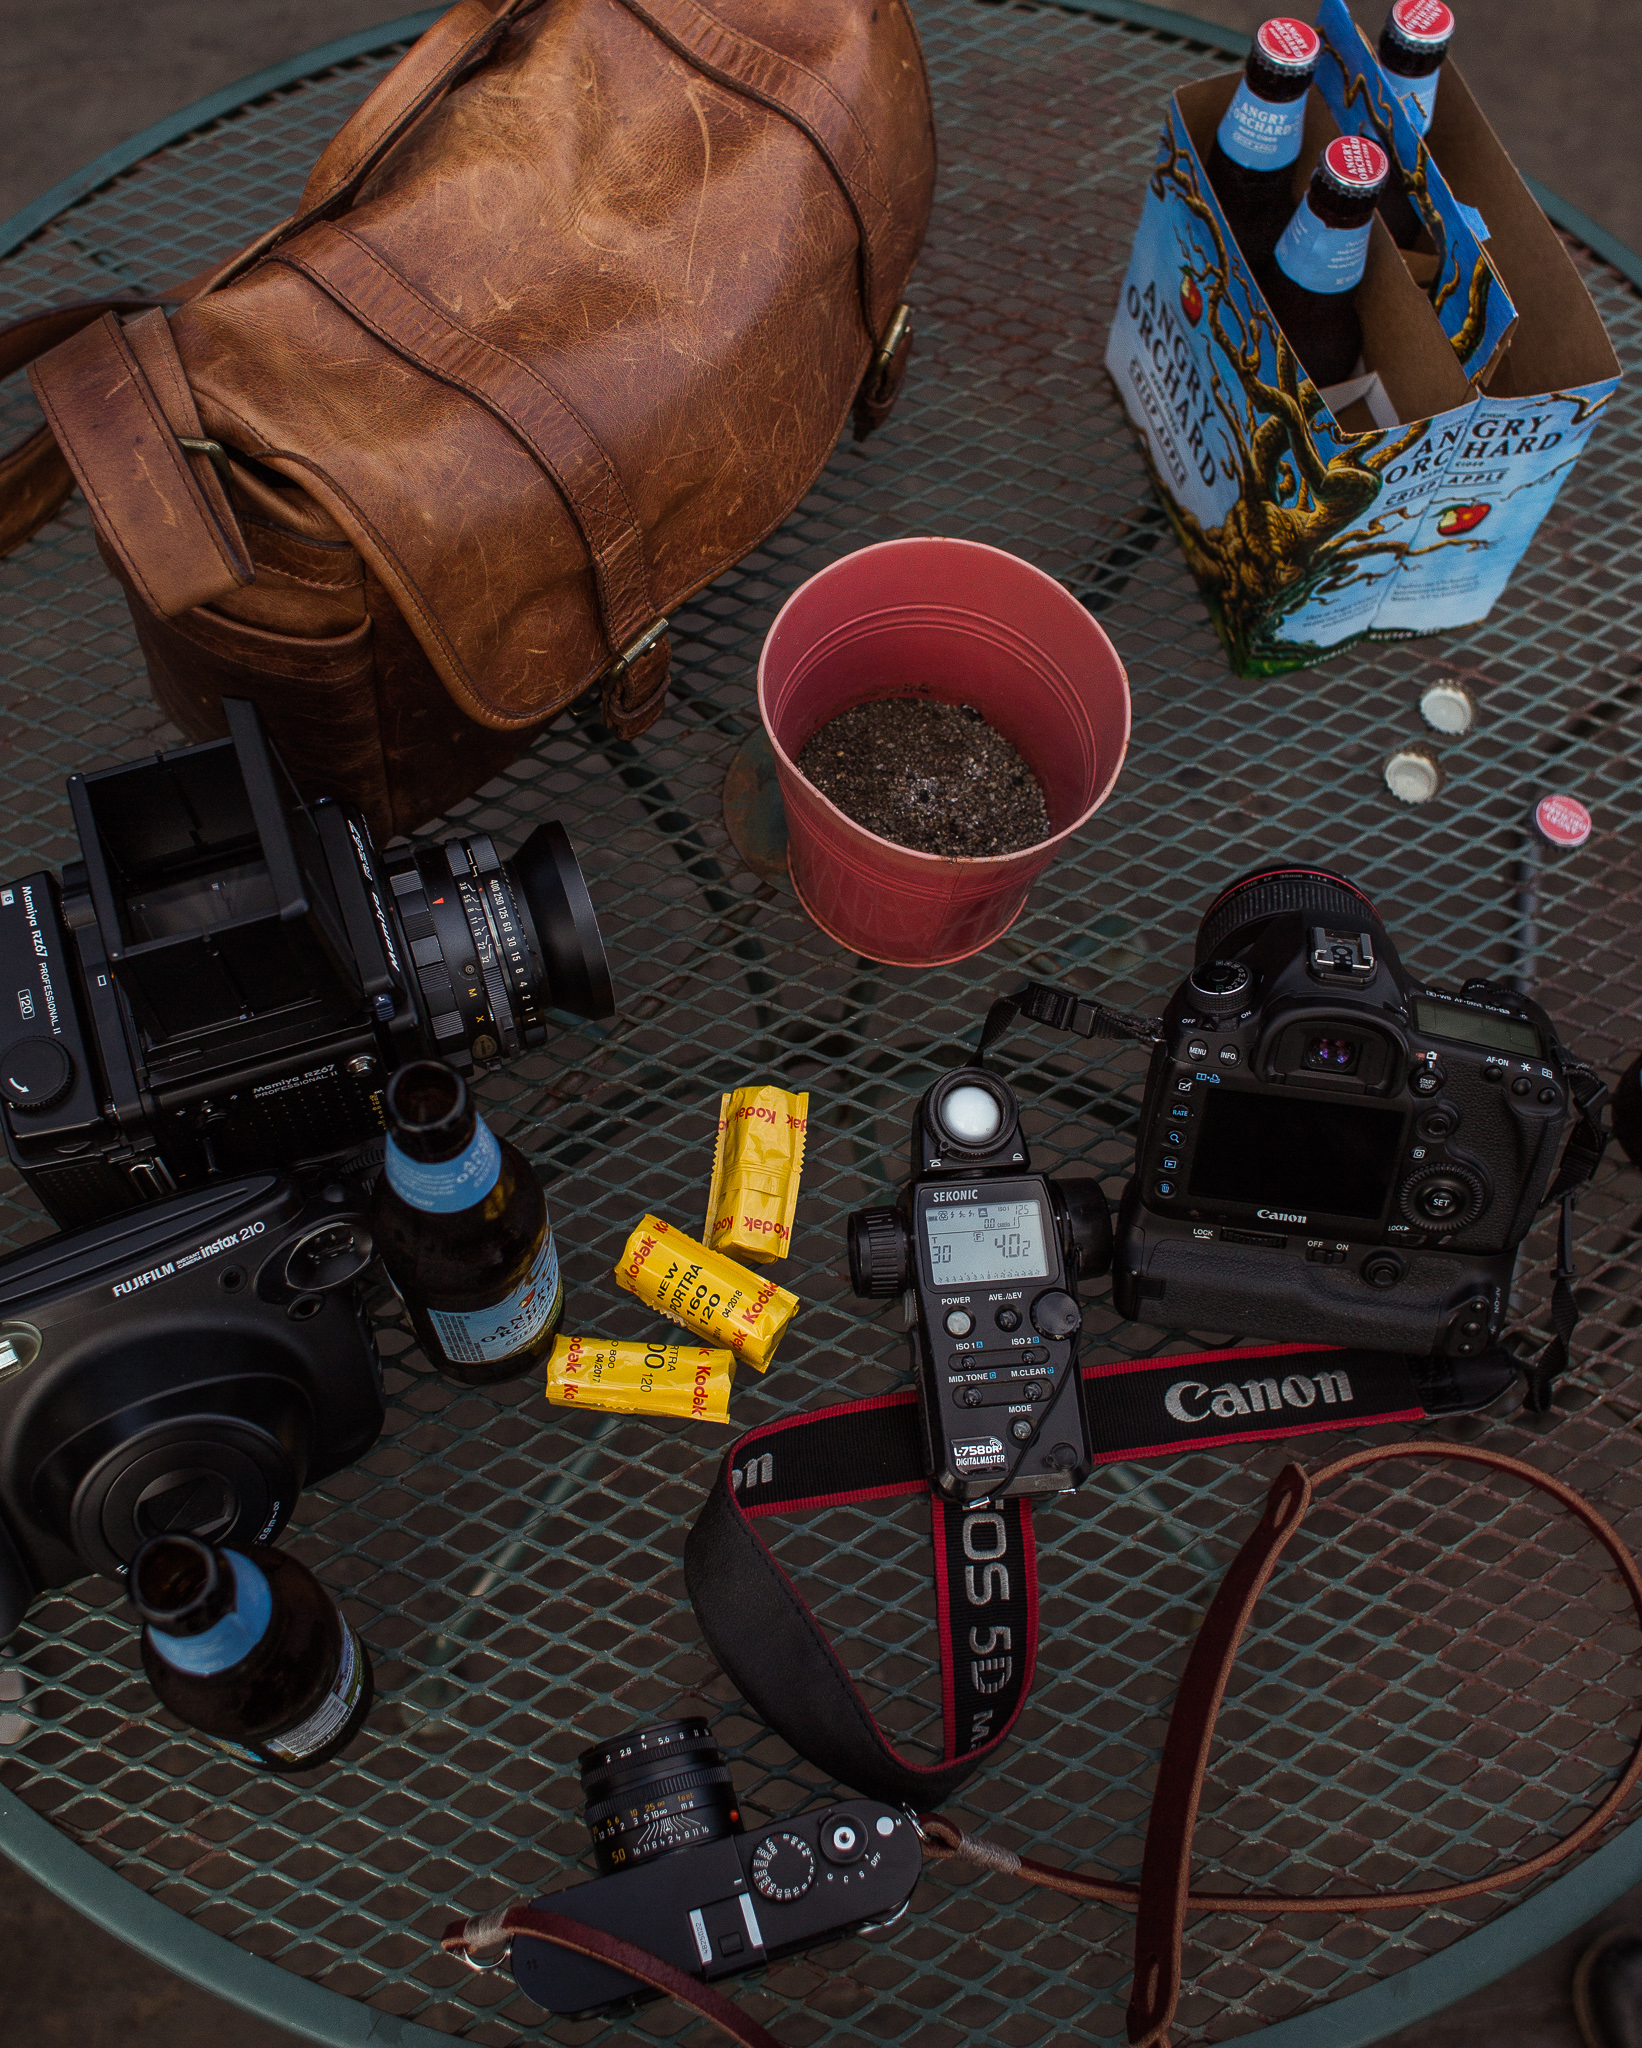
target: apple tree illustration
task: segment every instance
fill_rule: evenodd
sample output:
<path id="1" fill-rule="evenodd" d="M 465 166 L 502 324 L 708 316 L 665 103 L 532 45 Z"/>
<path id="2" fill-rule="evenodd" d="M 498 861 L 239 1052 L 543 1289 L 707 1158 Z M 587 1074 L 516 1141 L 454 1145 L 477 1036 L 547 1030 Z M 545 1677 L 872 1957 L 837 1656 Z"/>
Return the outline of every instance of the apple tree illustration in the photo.
<path id="1" fill-rule="evenodd" d="M 1169 126 L 1151 184 L 1159 198 L 1171 190 L 1198 228 L 1182 270 L 1203 300 L 1202 316 L 1236 382 L 1230 386 L 1210 350 L 1211 395 L 1230 444 L 1219 468 L 1239 493 L 1221 525 L 1209 529 L 1161 488 L 1161 496 L 1233 665 L 1243 675 L 1283 672 L 1316 657 L 1317 647 L 1285 638 L 1285 622 L 1315 598 L 1342 590 L 1369 573 L 1377 575 L 1409 554 L 1485 545 L 1458 536 L 1413 548 L 1414 518 L 1400 509 L 1357 525 L 1382 492 L 1384 470 L 1415 449 L 1429 431 L 1428 423 L 1358 435 L 1338 446 L 1330 434 L 1328 409 L 1271 314 L 1258 302 L 1245 311 L 1230 292 L 1231 263 L 1216 212 L 1198 188 L 1195 161 Z M 1268 341 L 1276 361 L 1271 377 L 1261 374 Z"/>

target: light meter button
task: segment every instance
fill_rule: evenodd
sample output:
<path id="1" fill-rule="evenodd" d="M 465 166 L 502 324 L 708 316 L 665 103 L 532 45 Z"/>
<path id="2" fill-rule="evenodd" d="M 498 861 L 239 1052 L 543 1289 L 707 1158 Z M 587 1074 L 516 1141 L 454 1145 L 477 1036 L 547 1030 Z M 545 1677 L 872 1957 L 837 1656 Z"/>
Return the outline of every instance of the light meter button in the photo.
<path id="1" fill-rule="evenodd" d="M 955 1308 L 947 1312 L 944 1319 L 944 1326 L 947 1333 L 955 1338 L 964 1338 L 969 1336 L 974 1328 L 974 1317 L 965 1310 Z"/>

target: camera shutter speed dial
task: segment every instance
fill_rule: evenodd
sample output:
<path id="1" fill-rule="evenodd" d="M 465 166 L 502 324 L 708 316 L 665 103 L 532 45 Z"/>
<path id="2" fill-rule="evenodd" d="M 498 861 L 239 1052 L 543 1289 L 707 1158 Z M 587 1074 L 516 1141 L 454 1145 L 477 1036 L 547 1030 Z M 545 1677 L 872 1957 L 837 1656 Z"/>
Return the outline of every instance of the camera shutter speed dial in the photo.
<path id="1" fill-rule="evenodd" d="M 815 1857 L 808 1844 L 795 1834 L 784 1832 L 766 1837 L 754 1853 L 750 1868 L 751 1881 L 755 1890 L 764 1898 L 783 1903 L 797 1900 L 811 1887 L 816 1875 Z"/>
<path id="2" fill-rule="evenodd" d="M 0 1064 L 0 1094 L 15 1110 L 34 1111 L 48 1109 L 67 1093 L 76 1074 L 72 1058 L 56 1040 L 42 1036 L 22 1038 L 11 1047 Z"/>

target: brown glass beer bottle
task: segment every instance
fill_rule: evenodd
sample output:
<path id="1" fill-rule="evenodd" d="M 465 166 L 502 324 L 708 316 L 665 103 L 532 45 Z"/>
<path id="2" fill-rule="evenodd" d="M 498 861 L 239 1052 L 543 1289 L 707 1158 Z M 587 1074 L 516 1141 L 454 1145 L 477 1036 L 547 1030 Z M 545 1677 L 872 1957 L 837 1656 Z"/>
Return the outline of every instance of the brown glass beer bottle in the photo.
<path id="1" fill-rule="evenodd" d="M 1364 270 L 1373 214 L 1390 165 L 1384 149 L 1366 137 L 1337 137 L 1326 146 L 1305 195 L 1259 276 L 1266 299 L 1307 375 L 1322 389 L 1352 377 L 1362 352 L 1362 332 L 1353 296 Z"/>
<path id="2" fill-rule="evenodd" d="M 1428 131 L 1434 114 L 1441 67 L 1445 59 L 1455 25 L 1453 13 L 1444 0 L 1395 0 L 1378 41 L 1378 58 L 1390 86 L 1416 130 L 1422 136 Z M 1392 176 L 1379 203 L 1379 212 L 1400 247 L 1413 247 L 1424 224 L 1398 177 Z"/>
<path id="3" fill-rule="evenodd" d="M 1320 54 L 1320 40 L 1310 25 L 1281 16 L 1265 21 L 1256 33 L 1237 92 L 1220 123 L 1207 165 L 1208 178 L 1247 263 L 1254 269 L 1269 257 L 1293 210 L 1291 182 L 1303 135 L 1306 94 Z"/>
<path id="4" fill-rule="evenodd" d="M 341 1752 L 360 1728 L 375 1693 L 367 1650 L 314 1576 L 294 1558 L 264 1545 L 226 1551 L 188 1535 L 163 1535 L 143 1544 L 128 1569 L 128 1594 L 144 1623 L 141 1648 L 145 1673 L 162 1704 L 231 1754 L 262 1770 L 290 1773 L 313 1768 Z"/>
<path id="5" fill-rule="evenodd" d="M 439 1371 L 466 1385 L 495 1384 L 515 1377 L 550 1349 L 564 1301 L 558 1257 L 542 1188 L 522 1155 L 507 1141 L 499 1141 L 473 1109 L 462 1077 L 438 1061 L 415 1061 L 397 1070 L 385 1090 L 389 1129 L 384 1172 L 374 1193 L 372 1223 L 375 1243 L 429 1360 Z"/>

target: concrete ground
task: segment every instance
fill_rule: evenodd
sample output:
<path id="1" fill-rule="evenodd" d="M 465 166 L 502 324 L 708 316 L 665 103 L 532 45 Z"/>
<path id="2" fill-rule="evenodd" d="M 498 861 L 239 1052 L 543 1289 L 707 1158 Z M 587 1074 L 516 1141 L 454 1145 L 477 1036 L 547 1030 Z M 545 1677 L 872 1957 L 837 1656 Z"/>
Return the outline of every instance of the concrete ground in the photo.
<path id="1" fill-rule="evenodd" d="M 375 0 L 120 0 L 0 0 L 0 220 L 103 151 L 182 105 L 277 61 L 404 11 Z M 1455 51 L 1480 102 L 1523 167 L 1633 247 L 1642 248 L 1642 178 L 1635 138 L 1642 129 L 1642 0 L 1453 0 L 1460 19 Z M 46 2048 L 280 2048 L 294 2037 L 219 2003 L 107 1940 L 0 1859 L 0 2040 Z M 1476 1997 L 1395 2036 L 1390 2048 L 1580 2048 L 1565 1990 L 1583 1935 L 1553 1948 Z M 1269 10 L 1259 0 L 1187 0 L 1186 11 L 1251 31 Z M 1642 1919 L 1640 1892 L 1592 1925 Z M 1379 11 L 1358 3 L 1365 24 Z"/>

